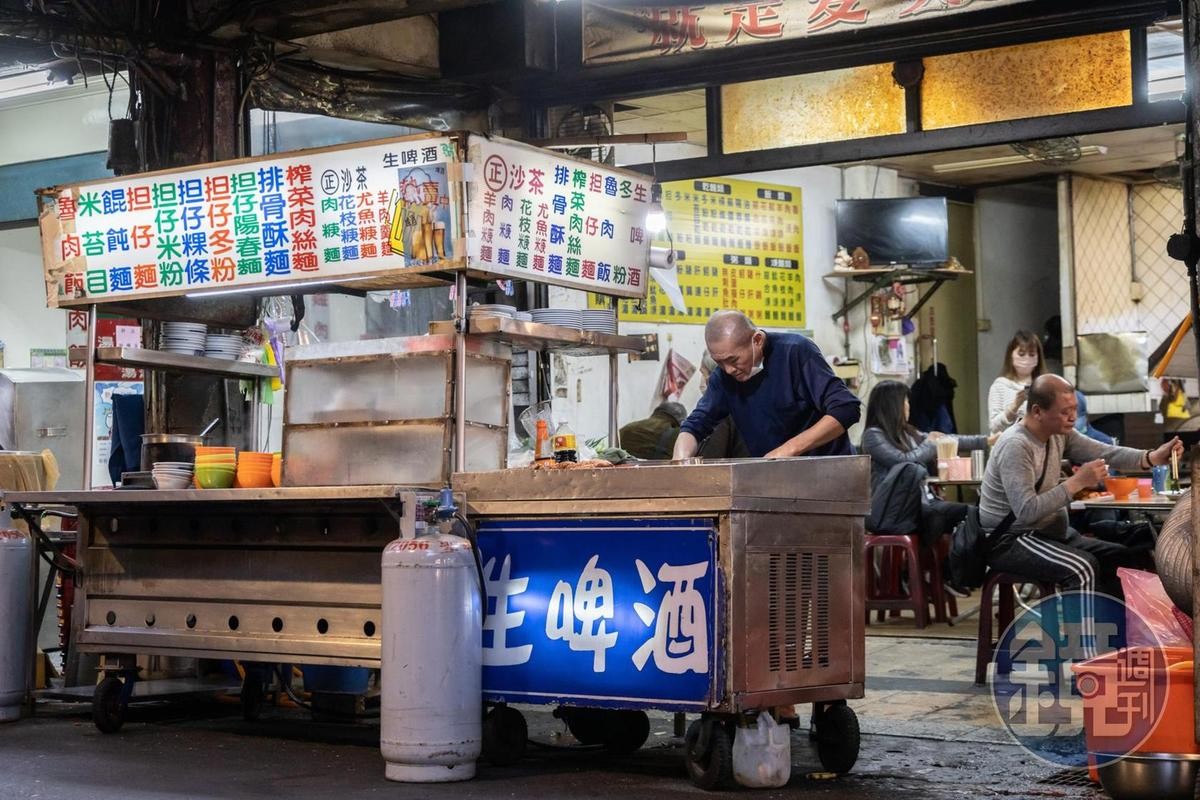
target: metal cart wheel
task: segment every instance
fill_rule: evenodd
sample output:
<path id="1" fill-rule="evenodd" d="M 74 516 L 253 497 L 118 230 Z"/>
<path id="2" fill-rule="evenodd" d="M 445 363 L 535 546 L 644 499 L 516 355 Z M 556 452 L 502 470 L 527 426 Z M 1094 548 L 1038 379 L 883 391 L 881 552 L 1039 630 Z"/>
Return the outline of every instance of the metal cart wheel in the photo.
<path id="1" fill-rule="evenodd" d="M 96 727 L 102 732 L 107 734 L 119 731 L 125 720 L 128 698 L 125 691 L 125 684 L 118 676 L 110 675 L 102 680 L 96 687 L 93 696 L 93 720 Z"/>
<path id="2" fill-rule="evenodd" d="M 685 735 L 684 758 L 689 777 L 693 784 L 704 790 L 722 789 L 731 786 L 733 781 L 732 754 L 733 736 L 724 722 L 714 717 L 705 717 L 691 722 Z"/>
<path id="3" fill-rule="evenodd" d="M 486 715 L 483 722 L 482 737 L 482 749 L 484 757 L 494 766 L 508 766 L 516 763 L 524 757 L 528 736 L 527 724 L 521 712 L 502 704 L 494 706 Z"/>
<path id="4" fill-rule="evenodd" d="M 631 753 L 641 748 L 649 736 L 650 726 L 648 717 L 644 711 L 567 707 L 560 707 L 556 714 L 565 720 L 570 733 L 583 745 L 602 745 L 611 753 L 621 755 Z"/>
<path id="5" fill-rule="evenodd" d="M 855 712 L 842 701 L 822 706 L 815 715 L 816 735 L 818 758 L 825 769 L 831 772 L 840 773 L 850 772 L 857 760 L 860 747 L 860 729 Z"/>

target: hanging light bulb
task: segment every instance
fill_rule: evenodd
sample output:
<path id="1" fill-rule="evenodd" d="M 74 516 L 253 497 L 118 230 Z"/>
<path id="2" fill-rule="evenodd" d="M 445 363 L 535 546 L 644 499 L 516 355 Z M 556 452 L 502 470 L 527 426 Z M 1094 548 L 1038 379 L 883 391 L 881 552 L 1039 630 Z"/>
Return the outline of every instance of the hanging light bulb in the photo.
<path id="1" fill-rule="evenodd" d="M 662 234 L 667 228 L 667 220 L 665 211 L 661 201 L 662 190 L 660 185 L 654 183 L 651 194 L 651 202 L 648 206 L 645 219 L 645 227 L 647 232 L 654 236 Z"/>

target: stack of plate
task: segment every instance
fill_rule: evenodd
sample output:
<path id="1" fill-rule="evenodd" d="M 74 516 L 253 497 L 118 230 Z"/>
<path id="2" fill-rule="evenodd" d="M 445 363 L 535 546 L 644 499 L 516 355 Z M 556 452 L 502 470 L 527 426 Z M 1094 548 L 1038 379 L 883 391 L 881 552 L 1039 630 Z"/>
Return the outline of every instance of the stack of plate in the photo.
<path id="1" fill-rule="evenodd" d="M 180 490 L 192 488 L 194 475 L 194 465 L 190 462 L 154 462 L 152 469 L 152 475 L 155 486 L 161 490 Z"/>
<path id="2" fill-rule="evenodd" d="M 229 360 L 236 360 L 242 355 L 243 343 L 240 335 L 213 334 L 209 333 L 206 338 L 205 349 L 207 357 Z"/>
<path id="3" fill-rule="evenodd" d="M 536 309 L 531 312 L 532 320 L 537 323 L 554 325 L 578 329 L 582 329 L 582 316 L 580 311 L 576 309 L 562 309 L 549 308 L 545 309 Z"/>
<path id="4" fill-rule="evenodd" d="M 582 310 L 582 330 L 614 335 L 617 335 L 617 322 L 615 312 L 609 309 L 599 310 Z"/>
<path id="5" fill-rule="evenodd" d="M 517 311 L 515 315 L 515 319 L 519 321 L 529 322 L 533 320 L 531 312 Z"/>
<path id="6" fill-rule="evenodd" d="M 159 350 L 179 354 L 205 356 L 207 327 L 203 324 L 197 324 L 177 322 L 163 322 L 159 345 Z"/>
<path id="7" fill-rule="evenodd" d="M 469 307 L 468 312 L 470 318 L 479 317 L 500 317 L 515 318 L 517 310 L 514 306 L 501 304 L 476 304 Z"/>

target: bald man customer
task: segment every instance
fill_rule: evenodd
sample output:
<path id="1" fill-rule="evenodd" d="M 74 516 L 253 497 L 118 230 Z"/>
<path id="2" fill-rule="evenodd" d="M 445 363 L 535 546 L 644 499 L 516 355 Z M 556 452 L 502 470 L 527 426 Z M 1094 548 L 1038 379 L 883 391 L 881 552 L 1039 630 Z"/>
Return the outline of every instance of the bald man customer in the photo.
<path id="1" fill-rule="evenodd" d="M 807 455 L 850 455 L 854 452 L 846 432 L 859 419 L 861 403 L 834 373 L 813 341 L 799 335 L 764 332 L 740 311 L 724 310 L 714 313 L 704 328 L 707 349 L 720 371 L 713 375 L 701 400 L 683 424 L 674 449 L 674 459 L 694 457 L 700 444 L 724 418 L 731 416 L 751 456 L 773 458 Z"/>
<path id="2" fill-rule="evenodd" d="M 1069 525 L 1068 508 L 1075 493 L 1098 484 L 1107 476 L 1110 465 L 1124 471 L 1148 470 L 1151 466 L 1169 463 L 1172 451 L 1182 453 L 1183 446 L 1177 437 L 1151 451 L 1102 444 L 1075 431 L 1077 400 L 1073 385 L 1060 376 L 1045 373 L 1034 380 L 1028 392 L 1028 408 L 1022 420 L 1002 433 L 986 466 L 980 494 L 979 511 L 981 526 L 987 533 L 989 567 L 996 571 L 1013 573 L 1027 579 L 1053 583 L 1065 590 L 1077 590 L 1088 596 L 1097 589 L 1120 597 L 1121 589 L 1115 574 L 1116 567 L 1128 565 L 1132 554 L 1125 546 L 1081 535 Z M 1059 467 L 1063 458 L 1083 465 L 1064 481 Z"/>

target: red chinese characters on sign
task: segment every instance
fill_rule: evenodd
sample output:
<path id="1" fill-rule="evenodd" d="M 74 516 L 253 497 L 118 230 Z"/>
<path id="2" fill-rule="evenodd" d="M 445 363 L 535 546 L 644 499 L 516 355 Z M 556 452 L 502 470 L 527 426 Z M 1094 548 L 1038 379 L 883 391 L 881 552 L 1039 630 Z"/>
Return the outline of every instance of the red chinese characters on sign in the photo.
<path id="1" fill-rule="evenodd" d="M 730 18 L 729 32 L 723 44 L 728 45 L 737 43 L 739 36 L 744 33 L 750 38 L 759 39 L 781 38 L 783 34 L 783 24 L 776 9 L 782 5 L 782 0 L 772 2 L 730 6 L 725 7 L 724 14 Z"/>
<path id="2" fill-rule="evenodd" d="M 680 52 L 684 50 L 700 50 L 706 48 L 707 42 L 698 13 L 704 6 L 672 6 L 640 9 L 639 13 L 644 23 L 644 28 L 652 33 L 652 47 L 659 49 L 664 54 Z"/>
<path id="3" fill-rule="evenodd" d="M 808 17 L 808 33 L 815 33 L 841 24 L 860 25 L 868 23 L 869 11 L 859 7 L 860 0 L 808 0 L 815 7 Z"/>

